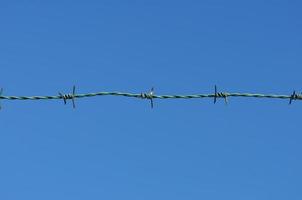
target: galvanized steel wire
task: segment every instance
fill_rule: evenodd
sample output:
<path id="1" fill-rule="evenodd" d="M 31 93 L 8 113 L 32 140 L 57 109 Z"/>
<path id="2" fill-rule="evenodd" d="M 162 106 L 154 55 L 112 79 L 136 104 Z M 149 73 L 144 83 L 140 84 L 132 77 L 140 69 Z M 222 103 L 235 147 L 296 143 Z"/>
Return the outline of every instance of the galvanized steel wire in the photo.
<path id="1" fill-rule="evenodd" d="M 216 104 L 217 98 L 221 98 L 225 99 L 226 104 L 229 97 L 257 98 L 282 99 L 288 99 L 290 105 L 293 100 L 302 100 L 302 95 L 298 94 L 294 91 L 291 95 L 265 94 L 251 93 L 235 93 L 221 92 L 217 92 L 217 88 L 215 85 L 215 92 L 211 94 L 201 94 L 179 95 L 158 95 L 154 94 L 153 87 L 149 93 L 139 93 L 117 92 L 100 92 L 80 94 L 75 94 L 75 85 L 73 88 L 73 93 L 69 94 L 63 94 L 59 93 L 59 95 L 49 96 L 3 96 L 3 90 L 1 90 L 0 97 L 1 100 L 48 100 L 63 99 L 65 104 L 68 99 L 73 100 L 73 107 L 75 107 L 74 100 L 78 98 L 86 98 L 100 96 L 118 96 L 135 98 L 144 99 L 149 99 L 151 102 L 151 106 L 153 109 L 153 99 L 187 99 L 210 98 L 214 98 L 214 102 Z"/>

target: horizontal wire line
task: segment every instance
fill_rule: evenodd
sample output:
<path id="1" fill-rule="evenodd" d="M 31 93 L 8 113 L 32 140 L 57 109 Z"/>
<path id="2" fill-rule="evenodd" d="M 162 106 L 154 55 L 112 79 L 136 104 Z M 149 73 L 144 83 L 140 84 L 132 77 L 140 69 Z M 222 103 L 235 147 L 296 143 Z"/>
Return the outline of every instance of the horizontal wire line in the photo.
<path id="1" fill-rule="evenodd" d="M 283 95 L 267 94 L 245 93 L 223 93 L 219 92 L 221 93 L 211 94 L 204 94 L 182 95 L 151 95 L 150 98 L 159 99 L 183 99 L 204 98 L 216 98 L 237 97 L 259 98 L 287 99 L 302 100 L 302 96 L 297 94 L 294 98 L 293 95 Z M 131 93 L 115 92 L 96 92 L 98 93 L 76 94 L 72 97 L 77 98 L 83 98 L 99 96 L 121 96 L 125 97 L 142 98 L 142 94 Z M 0 99 L 5 100 L 46 100 L 59 99 L 63 99 L 64 97 L 60 95 L 56 95 L 58 96 L 0 96 Z"/>

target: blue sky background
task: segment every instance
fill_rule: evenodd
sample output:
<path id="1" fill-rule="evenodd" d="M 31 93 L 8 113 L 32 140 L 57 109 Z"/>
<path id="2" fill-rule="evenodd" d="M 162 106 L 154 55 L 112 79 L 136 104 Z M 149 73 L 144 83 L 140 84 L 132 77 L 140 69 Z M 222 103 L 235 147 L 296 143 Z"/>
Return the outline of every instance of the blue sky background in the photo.
<path id="1" fill-rule="evenodd" d="M 290 107 L 286 100 L 271 100 L 232 98 L 226 107 L 221 99 L 215 106 L 212 99 L 178 100 L 155 100 L 155 109 L 151 110 L 148 100 L 131 99 L 119 97 L 98 97 L 76 100 L 77 109 L 73 110 L 70 101 L 66 107 L 62 101 L 0 101 L 3 108 L 0 113 L 0 199 L 10 200 L 25 199 L 35 200 L 46 199 L 109 199 L 153 200 L 158 199 L 206 199 L 210 200 L 231 199 L 251 199 L 298 200 L 302 199 L 301 118 L 302 102 L 295 101 Z M 216 83 L 221 91 L 262 93 L 291 94 L 293 90 L 301 91 L 302 16 L 301 1 L 209 1 L 0 1 L 0 86 L 4 88 L 4 95 L 55 95 L 59 92 L 69 93 L 75 83 L 78 93 L 101 91 L 146 92 L 154 85 L 157 94 L 175 94 L 212 93 Z"/>

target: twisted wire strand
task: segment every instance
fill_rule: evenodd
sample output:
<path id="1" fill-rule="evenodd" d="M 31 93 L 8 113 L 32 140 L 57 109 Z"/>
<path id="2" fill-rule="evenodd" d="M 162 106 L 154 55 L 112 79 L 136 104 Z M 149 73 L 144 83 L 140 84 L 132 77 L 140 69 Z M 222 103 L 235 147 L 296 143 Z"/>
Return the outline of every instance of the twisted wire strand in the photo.
<path id="1" fill-rule="evenodd" d="M 159 99 L 183 99 L 206 98 L 216 98 L 235 97 L 258 98 L 264 98 L 281 99 L 285 99 L 302 100 L 302 95 L 297 94 L 291 95 L 284 95 L 268 94 L 246 93 L 215 93 L 213 94 L 203 94 L 181 95 L 157 95 L 153 94 L 148 96 L 148 98 Z M 75 94 L 74 93 L 73 98 L 83 98 L 101 96 L 120 96 L 127 97 L 138 98 L 142 99 L 142 94 L 140 93 L 135 93 L 115 92 L 95 92 L 97 93 Z M 61 95 L 49 96 L 2 96 L 1 94 L 0 99 L 5 100 L 45 100 L 62 99 L 65 97 Z"/>

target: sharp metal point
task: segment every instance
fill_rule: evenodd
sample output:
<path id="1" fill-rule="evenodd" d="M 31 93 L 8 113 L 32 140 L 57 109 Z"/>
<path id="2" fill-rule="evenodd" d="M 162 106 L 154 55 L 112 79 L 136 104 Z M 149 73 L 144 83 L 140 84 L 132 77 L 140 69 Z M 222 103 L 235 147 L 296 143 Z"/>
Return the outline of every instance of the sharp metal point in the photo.
<path id="1" fill-rule="evenodd" d="M 2 96 L 3 92 L 3 88 L 1 88 L 0 92 L 0 96 Z M 2 105 L 0 103 L 0 111 L 2 109 Z"/>
<path id="2" fill-rule="evenodd" d="M 216 104 L 217 100 L 217 86 L 215 84 L 215 89 L 214 100 L 214 104 Z"/>
<path id="3" fill-rule="evenodd" d="M 151 109 L 155 108 L 154 107 L 153 97 L 154 93 L 154 87 L 152 87 L 150 93 Z"/>
<path id="4" fill-rule="evenodd" d="M 293 100 L 296 98 L 296 91 L 294 90 L 290 98 L 289 105 L 291 105 Z"/>
<path id="5" fill-rule="evenodd" d="M 67 100 L 70 99 L 72 100 L 73 108 L 76 108 L 75 103 L 75 93 L 76 87 L 74 86 L 73 85 L 72 94 L 63 94 L 59 92 L 60 97 L 63 99 L 65 105 L 67 104 Z"/>

